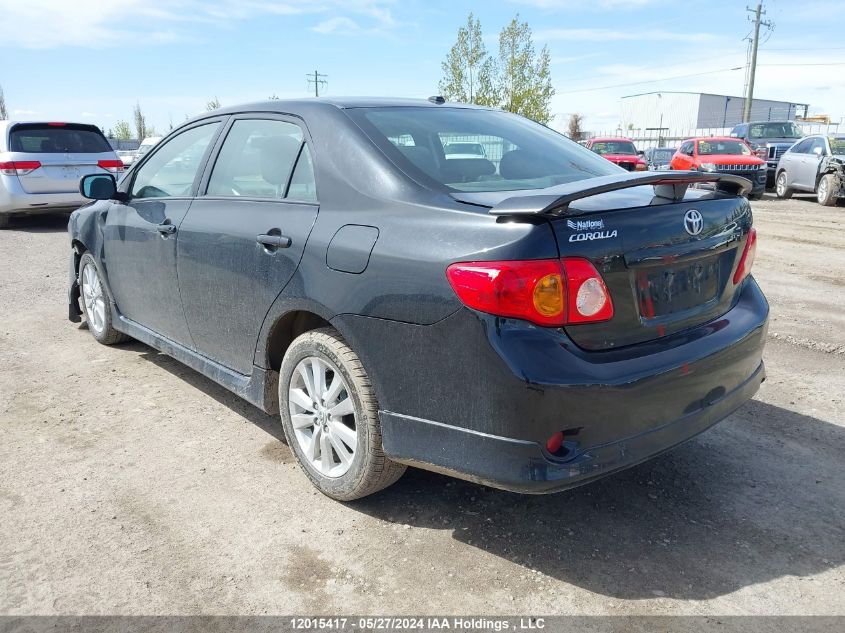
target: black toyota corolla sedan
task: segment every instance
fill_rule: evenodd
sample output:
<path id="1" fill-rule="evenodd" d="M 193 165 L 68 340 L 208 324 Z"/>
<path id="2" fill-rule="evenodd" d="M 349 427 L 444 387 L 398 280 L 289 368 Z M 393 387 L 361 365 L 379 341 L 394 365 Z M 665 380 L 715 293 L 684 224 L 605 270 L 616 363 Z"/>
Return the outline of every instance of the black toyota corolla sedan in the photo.
<path id="1" fill-rule="evenodd" d="M 704 431 L 751 398 L 764 378 L 762 356 L 769 307 L 749 271 L 756 251 L 747 180 L 731 175 L 690 172 L 629 173 L 542 125 L 502 111 L 446 103 L 434 97 L 427 101 L 359 99 L 274 101 L 212 111 L 174 130 L 116 183 L 110 174 L 85 176 L 79 186 L 92 203 L 71 215 L 70 320 L 85 318 L 92 336 L 105 345 L 135 338 L 189 365 L 267 412 L 279 412 L 287 441 L 306 475 L 323 493 L 341 500 L 360 498 L 392 484 L 410 464 L 516 492 L 550 492 L 578 485 L 645 460 Z M 484 150 L 470 156 L 444 150 L 468 142 Z"/>

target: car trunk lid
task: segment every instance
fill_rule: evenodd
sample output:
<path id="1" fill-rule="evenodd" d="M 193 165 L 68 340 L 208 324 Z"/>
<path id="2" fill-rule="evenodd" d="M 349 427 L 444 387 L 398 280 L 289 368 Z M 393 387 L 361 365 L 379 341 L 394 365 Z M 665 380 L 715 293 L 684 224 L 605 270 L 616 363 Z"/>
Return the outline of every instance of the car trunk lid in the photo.
<path id="1" fill-rule="evenodd" d="M 566 333 L 580 347 L 591 350 L 604 350 L 653 340 L 713 320 L 730 309 L 736 293 L 733 277 L 752 221 L 750 206 L 745 198 L 720 191 L 709 193 L 686 191 L 686 185 L 704 179 L 700 174 L 685 179 L 682 172 L 652 174 L 604 177 L 570 184 L 555 206 L 554 194 L 537 193 L 507 198 L 496 205 L 489 194 L 485 202 L 494 204 L 490 212 L 499 215 L 540 215 L 548 219 L 556 236 L 561 257 L 582 257 L 592 262 L 603 278 L 614 306 L 614 316 L 608 321 L 565 326 Z M 735 192 L 745 191 L 748 183 L 736 176 L 710 175 L 718 189 L 720 181 L 741 186 Z M 637 183 L 653 183 L 657 188 L 641 186 Z M 608 180 L 607 186 L 593 181 Z"/>

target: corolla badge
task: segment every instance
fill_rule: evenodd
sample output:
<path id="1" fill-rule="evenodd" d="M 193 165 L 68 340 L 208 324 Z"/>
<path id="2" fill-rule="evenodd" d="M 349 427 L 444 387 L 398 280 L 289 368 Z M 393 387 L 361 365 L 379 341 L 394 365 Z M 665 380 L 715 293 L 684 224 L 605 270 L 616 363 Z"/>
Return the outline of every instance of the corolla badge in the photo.
<path id="1" fill-rule="evenodd" d="M 684 216 L 684 226 L 686 231 L 693 236 L 700 234 L 703 228 L 703 216 L 697 209 L 689 209 Z"/>

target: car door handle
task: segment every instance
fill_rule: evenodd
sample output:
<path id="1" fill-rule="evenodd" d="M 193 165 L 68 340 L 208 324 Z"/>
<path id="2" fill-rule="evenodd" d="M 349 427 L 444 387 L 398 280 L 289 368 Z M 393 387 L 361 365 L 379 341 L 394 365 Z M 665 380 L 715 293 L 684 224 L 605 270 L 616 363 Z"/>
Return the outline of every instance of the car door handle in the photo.
<path id="1" fill-rule="evenodd" d="M 164 235 L 174 234 L 177 230 L 177 228 L 173 223 L 166 222 L 156 225 L 157 231 Z"/>
<path id="2" fill-rule="evenodd" d="M 292 240 L 288 237 L 282 235 L 272 234 L 261 234 L 256 237 L 257 242 L 268 248 L 287 248 L 291 246 Z"/>

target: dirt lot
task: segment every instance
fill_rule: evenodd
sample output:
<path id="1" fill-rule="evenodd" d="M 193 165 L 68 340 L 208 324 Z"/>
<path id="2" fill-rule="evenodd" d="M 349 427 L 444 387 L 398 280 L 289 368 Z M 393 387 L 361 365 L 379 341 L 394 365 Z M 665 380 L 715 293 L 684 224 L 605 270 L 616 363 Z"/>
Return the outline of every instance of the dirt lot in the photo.
<path id="1" fill-rule="evenodd" d="M 805 198 L 786 202 L 768 199 L 754 204 L 760 240 L 755 274 L 771 302 L 772 318 L 766 357 L 769 377 L 755 400 L 711 431 L 663 457 L 590 486 L 543 498 L 514 495 L 414 470 L 395 486 L 375 497 L 345 506 L 317 494 L 293 462 L 277 422 L 197 373 L 138 343 L 108 348 L 97 344 L 84 327 L 66 321 L 67 239 L 64 218 L 30 219 L 0 233 L 0 482 L 0 614 L 197 614 L 333 613 L 572 614 L 845 614 L 845 207 L 826 209 Z"/>

